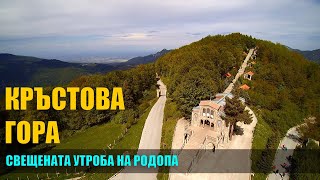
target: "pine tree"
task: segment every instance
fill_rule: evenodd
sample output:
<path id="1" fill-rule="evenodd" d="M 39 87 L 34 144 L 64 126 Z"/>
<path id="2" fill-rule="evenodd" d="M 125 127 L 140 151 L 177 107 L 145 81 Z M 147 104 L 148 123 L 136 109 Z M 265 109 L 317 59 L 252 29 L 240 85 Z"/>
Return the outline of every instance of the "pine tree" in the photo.
<path id="1" fill-rule="evenodd" d="M 239 95 L 235 95 L 232 99 L 227 97 L 226 99 L 226 103 L 224 111 L 226 115 L 226 116 L 222 118 L 226 121 L 226 125 L 229 126 L 230 131 L 229 132 L 229 136 L 231 140 L 234 129 L 234 125 L 235 126 L 237 122 L 243 122 L 246 124 L 250 124 L 252 121 L 251 117 L 247 110 L 245 110 L 245 107 L 239 99 Z"/>

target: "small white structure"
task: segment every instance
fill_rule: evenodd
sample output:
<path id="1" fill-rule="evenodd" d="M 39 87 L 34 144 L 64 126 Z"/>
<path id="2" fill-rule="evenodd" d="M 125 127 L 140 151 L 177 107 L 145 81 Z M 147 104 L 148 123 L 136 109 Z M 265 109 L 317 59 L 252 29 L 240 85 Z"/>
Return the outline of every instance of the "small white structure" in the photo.
<path id="1" fill-rule="evenodd" d="M 251 71 L 244 73 L 244 79 L 252 80 L 252 76 L 255 74 Z"/>

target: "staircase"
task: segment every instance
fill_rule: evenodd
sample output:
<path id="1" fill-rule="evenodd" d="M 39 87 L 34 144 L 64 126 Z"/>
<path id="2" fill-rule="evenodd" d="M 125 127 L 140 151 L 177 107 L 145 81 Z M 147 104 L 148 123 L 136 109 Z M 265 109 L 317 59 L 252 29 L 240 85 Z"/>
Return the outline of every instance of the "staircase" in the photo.
<path id="1" fill-rule="evenodd" d="M 204 140 L 206 136 L 206 131 L 196 131 L 198 132 L 194 133 L 193 134 L 188 142 L 188 143 L 185 144 L 183 150 L 180 152 L 179 157 L 179 165 L 180 166 L 171 168 L 171 171 L 174 172 L 184 173 L 188 172 L 188 170 L 195 157 L 197 156 L 199 148 L 201 148 L 204 142 Z"/>

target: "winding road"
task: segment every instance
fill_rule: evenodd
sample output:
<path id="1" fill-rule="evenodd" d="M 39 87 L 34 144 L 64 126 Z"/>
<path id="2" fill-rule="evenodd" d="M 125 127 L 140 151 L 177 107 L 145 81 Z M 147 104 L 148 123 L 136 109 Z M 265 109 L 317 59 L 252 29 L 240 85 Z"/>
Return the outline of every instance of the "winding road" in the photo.
<path id="1" fill-rule="evenodd" d="M 282 140 L 279 145 L 277 150 L 273 164 L 274 164 L 275 168 L 274 170 L 279 170 L 280 173 L 286 172 L 285 171 L 284 167 L 281 166 L 281 164 L 285 163 L 288 165 L 290 164 L 286 157 L 293 155 L 294 150 L 299 143 L 300 142 L 296 139 L 299 138 L 299 134 L 297 130 L 297 128 L 300 126 L 295 126 L 287 131 L 286 135 Z M 288 180 L 289 178 L 289 176 L 287 172 L 283 178 L 282 179 L 279 173 L 272 173 L 270 174 L 269 174 L 267 179 L 270 180 L 281 180 L 279 179 Z M 284 144 L 287 149 L 288 150 L 284 150 L 282 147 Z"/>
<path id="2" fill-rule="evenodd" d="M 160 152 L 160 147 L 162 132 L 163 118 L 164 114 L 164 110 L 166 99 L 166 87 L 160 79 L 157 83 L 159 84 L 160 92 L 161 95 L 157 101 L 152 108 L 146 120 L 142 133 L 137 154 L 145 154 L 149 153 L 142 150 L 153 149 L 152 154 L 156 154 Z M 115 175 L 109 179 L 116 180 L 143 180 L 141 179 L 156 180 L 157 176 L 158 169 L 153 169 L 152 173 L 131 173 L 134 172 L 138 172 L 140 168 L 134 167 L 127 167 L 120 173 Z"/>

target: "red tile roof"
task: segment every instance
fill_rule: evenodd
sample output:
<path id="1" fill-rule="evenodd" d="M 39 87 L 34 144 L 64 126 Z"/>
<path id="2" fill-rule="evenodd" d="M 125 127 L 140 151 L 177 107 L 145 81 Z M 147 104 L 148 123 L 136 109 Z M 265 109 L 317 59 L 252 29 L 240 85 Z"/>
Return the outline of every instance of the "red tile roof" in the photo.
<path id="1" fill-rule="evenodd" d="M 251 71 L 245 73 L 248 74 L 252 76 L 253 75 L 255 74 Z"/>
<path id="2" fill-rule="evenodd" d="M 200 102 L 200 106 L 209 106 L 213 108 L 218 110 L 220 107 L 220 105 L 215 103 L 215 102 L 208 100 L 204 100 Z"/>
<path id="3" fill-rule="evenodd" d="M 224 75 L 227 77 L 231 77 L 232 76 L 229 72 Z"/>
<path id="4" fill-rule="evenodd" d="M 238 88 L 245 90 L 249 90 L 251 88 L 246 84 L 243 85 Z"/>

